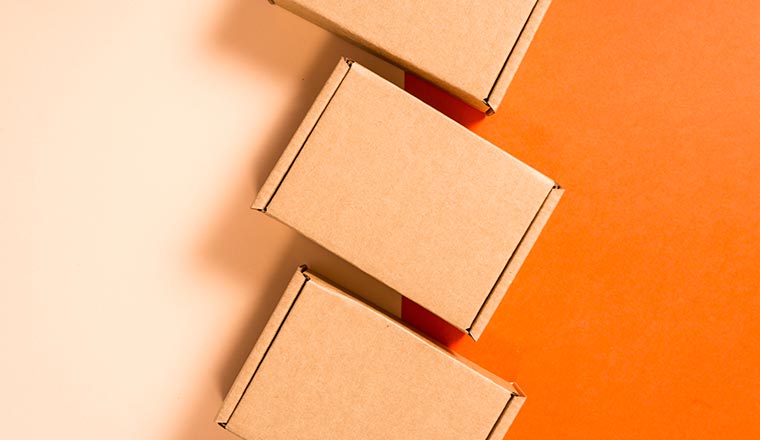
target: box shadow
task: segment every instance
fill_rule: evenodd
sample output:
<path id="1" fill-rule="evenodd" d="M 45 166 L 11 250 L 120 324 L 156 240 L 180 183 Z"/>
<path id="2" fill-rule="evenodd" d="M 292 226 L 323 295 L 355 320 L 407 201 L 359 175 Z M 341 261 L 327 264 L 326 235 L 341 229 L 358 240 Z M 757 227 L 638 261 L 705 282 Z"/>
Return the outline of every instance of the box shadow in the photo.
<path id="1" fill-rule="evenodd" d="M 283 10 L 262 1 L 231 0 L 219 24 L 210 34 L 210 50 L 230 56 L 256 70 L 263 69 L 274 75 L 293 76 L 304 70 L 304 59 L 310 60 L 309 67 L 300 79 L 298 90 L 289 97 L 271 130 L 265 133 L 252 133 L 250 143 L 250 154 L 244 174 L 230 176 L 231 188 L 222 199 L 217 218 L 199 241 L 195 258 L 198 264 L 244 285 L 256 298 L 249 302 L 250 309 L 243 311 L 245 325 L 231 345 L 233 350 L 212 368 L 216 373 L 216 387 L 192 390 L 188 413 L 171 439 L 195 440 L 231 437 L 214 423 L 214 417 L 224 397 L 264 327 L 298 265 L 306 263 L 315 271 L 329 279 L 336 278 L 349 289 L 367 285 L 373 294 L 401 304 L 400 296 L 328 251 L 273 219 L 250 209 L 253 199 L 341 56 L 347 56 L 384 74 L 387 78 L 399 84 L 403 79 L 403 73 L 346 42 Z M 303 40 L 312 38 L 323 40 L 316 53 L 304 53 Z"/>

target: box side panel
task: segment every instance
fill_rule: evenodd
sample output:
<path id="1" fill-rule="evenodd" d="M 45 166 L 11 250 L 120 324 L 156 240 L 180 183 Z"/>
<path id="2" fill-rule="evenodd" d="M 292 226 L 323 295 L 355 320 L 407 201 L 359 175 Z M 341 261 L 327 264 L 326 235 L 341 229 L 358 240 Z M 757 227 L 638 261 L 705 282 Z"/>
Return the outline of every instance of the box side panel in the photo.
<path id="1" fill-rule="evenodd" d="M 511 52 L 506 60 L 503 68 L 495 82 L 493 88 L 486 99 L 487 103 L 495 112 L 501 103 L 506 91 L 525 55 L 552 0 L 538 0 L 525 25 L 518 39 Z"/>
<path id="2" fill-rule="evenodd" d="M 352 62 L 342 57 L 301 123 L 258 194 L 251 208 L 264 211 L 284 178 L 319 119 L 351 67 Z"/>
<path id="3" fill-rule="evenodd" d="M 524 404 L 526 397 L 520 394 L 513 394 L 502 413 L 496 422 L 491 432 L 486 440 L 502 440 L 513 423 L 518 413 Z"/>
<path id="4" fill-rule="evenodd" d="M 267 324 L 225 398 L 216 418 L 216 422 L 224 427 L 233 413 L 258 367 L 286 317 L 291 307 L 304 285 L 309 279 L 305 272 L 306 267 L 302 266 L 293 276 Z"/>
<path id="5" fill-rule="evenodd" d="M 505 295 L 507 290 L 514 279 L 558 203 L 565 190 L 559 187 L 555 187 L 550 192 L 506 266 L 480 310 L 468 331 L 471 337 L 477 341 L 488 323 Z"/>

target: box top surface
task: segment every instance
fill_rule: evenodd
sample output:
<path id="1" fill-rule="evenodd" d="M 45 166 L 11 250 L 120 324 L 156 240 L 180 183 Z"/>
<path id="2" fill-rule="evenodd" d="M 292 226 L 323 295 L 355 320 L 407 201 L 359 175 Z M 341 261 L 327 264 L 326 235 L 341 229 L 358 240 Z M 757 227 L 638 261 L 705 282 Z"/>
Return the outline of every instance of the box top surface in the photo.
<path id="1" fill-rule="evenodd" d="M 337 27 L 354 39 L 405 67 L 460 95 L 470 95 L 482 101 L 488 97 L 525 26 L 536 4 L 536 0 L 451 0 L 443 3 L 435 0 L 386 0 L 382 2 L 348 2 L 340 0 L 277 0 L 276 3 L 295 11 L 310 16 L 330 28 Z"/>
<path id="2" fill-rule="evenodd" d="M 245 438 L 295 439 L 300 438 L 329 438 L 338 439 L 377 438 L 412 439 L 425 438 L 448 439 L 488 439 L 505 414 L 515 391 L 509 384 L 479 372 L 380 312 L 311 275 L 299 283 L 292 283 L 284 298 L 286 315 L 275 313 L 278 327 L 271 338 L 261 338 L 267 347 L 264 351 L 258 344 L 253 353 L 264 353 L 254 363 L 247 362 L 237 382 L 247 382 L 244 392 L 231 393 L 237 401 L 226 422 L 227 429 Z"/>
<path id="3" fill-rule="evenodd" d="M 297 145 L 291 144 L 278 165 L 284 174 L 266 208 L 268 213 L 292 226 L 384 283 L 463 330 L 470 327 L 554 185 L 552 181 L 395 86 L 355 63 L 350 69 L 343 63 L 325 88 L 333 93 L 323 93 L 313 107 L 324 110 L 308 116 L 294 139 Z"/>

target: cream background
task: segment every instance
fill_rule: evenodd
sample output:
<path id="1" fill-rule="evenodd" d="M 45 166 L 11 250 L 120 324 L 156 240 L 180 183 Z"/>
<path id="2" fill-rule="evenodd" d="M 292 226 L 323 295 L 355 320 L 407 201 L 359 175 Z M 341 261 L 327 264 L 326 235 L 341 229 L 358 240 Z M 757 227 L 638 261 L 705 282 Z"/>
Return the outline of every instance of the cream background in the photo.
<path id="1" fill-rule="evenodd" d="M 0 439 L 229 439 L 234 437 L 212 423 L 220 402 L 297 265 L 305 261 L 328 276 L 340 272 L 350 285 L 362 280 L 356 271 L 278 223 L 247 208 L 260 185 L 340 55 L 348 55 L 400 84 L 402 73 L 263 0 L 182 0 L 121 2 L 4 0 L 0 2 L 0 196 L 0 350 Z M 398 312 L 400 301 L 394 297 L 386 305 Z"/>

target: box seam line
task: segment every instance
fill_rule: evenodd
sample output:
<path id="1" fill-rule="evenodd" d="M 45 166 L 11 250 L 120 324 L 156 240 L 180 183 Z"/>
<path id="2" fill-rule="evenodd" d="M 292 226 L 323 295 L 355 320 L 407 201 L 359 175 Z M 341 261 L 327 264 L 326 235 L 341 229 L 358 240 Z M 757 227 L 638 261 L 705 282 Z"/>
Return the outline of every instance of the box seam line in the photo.
<path id="1" fill-rule="evenodd" d="M 502 410 L 486 436 L 485 440 L 490 440 L 494 432 L 503 418 L 510 404 L 514 400 L 515 394 L 510 392 L 510 395 Z"/>
<path id="2" fill-rule="evenodd" d="M 525 29 L 530 21 L 540 0 L 536 0 L 525 22 L 522 27 L 518 36 L 505 59 L 503 64 L 493 83 L 487 96 L 482 100 L 488 107 L 487 115 L 491 115 L 495 113 L 495 110 L 490 106 L 489 100 L 505 69 L 507 64 L 510 59 L 515 48 L 523 37 Z"/>
<path id="3" fill-rule="evenodd" d="M 344 59 L 349 66 L 349 68 L 339 82 L 334 91 L 330 96 L 309 132 L 305 137 L 301 145 L 290 163 L 280 179 L 277 185 L 264 206 L 259 211 L 266 212 L 269 205 L 270 205 L 287 176 L 309 139 L 336 94 L 349 73 L 354 62 L 353 60 L 346 58 Z"/>
<path id="4" fill-rule="evenodd" d="M 279 334 L 282 327 L 283 326 L 306 285 L 311 279 L 309 275 L 305 271 L 305 267 L 301 267 L 301 272 L 304 277 L 304 281 L 299 288 L 298 292 L 294 298 L 270 342 L 263 354 L 261 359 L 251 375 L 251 377 L 240 395 L 240 397 L 233 408 L 227 420 L 223 423 L 218 423 L 226 429 L 227 424 L 234 414 L 247 391 L 249 387 L 267 356 L 271 347 L 275 343 L 276 339 Z"/>
<path id="5" fill-rule="evenodd" d="M 555 183 L 544 198 L 540 206 L 521 238 L 496 279 L 488 294 L 482 303 L 477 313 L 473 319 L 470 325 L 466 330 L 467 334 L 474 338 L 470 331 L 480 317 L 483 309 L 492 296 L 494 291 L 500 280 L 509 266 L 518 250 L 523 243 L 526 236 L 534 224 L 536 219 L 544 208 L 553 191 L 560 189 L 562 189 L 561 186 Z"/>

